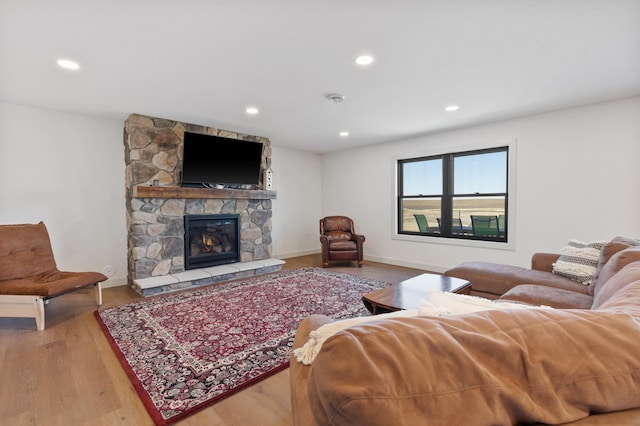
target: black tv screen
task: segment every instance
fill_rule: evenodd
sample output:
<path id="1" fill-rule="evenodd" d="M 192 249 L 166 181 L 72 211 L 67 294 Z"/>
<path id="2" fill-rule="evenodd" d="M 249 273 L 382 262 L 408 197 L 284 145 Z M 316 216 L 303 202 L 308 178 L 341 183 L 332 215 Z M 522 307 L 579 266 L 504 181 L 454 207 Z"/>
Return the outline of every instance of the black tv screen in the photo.
<path id="1" fill-rule="evenodd" d="M 185 132 L 184 136 L 182 173 L 181 186 L 208 186 L 220 184 L 225 185 L 258 185 L 260 177 L 263 143 L 247 141 L 216 136 Z"/>

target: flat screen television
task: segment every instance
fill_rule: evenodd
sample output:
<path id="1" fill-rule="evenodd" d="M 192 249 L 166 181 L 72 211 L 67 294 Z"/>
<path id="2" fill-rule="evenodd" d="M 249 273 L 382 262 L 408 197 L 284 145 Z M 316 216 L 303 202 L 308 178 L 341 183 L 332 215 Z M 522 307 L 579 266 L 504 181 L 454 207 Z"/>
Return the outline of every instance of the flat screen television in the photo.
<path id="1" fill-rule="evenodd" d="M 184 136 L 181 186 L 210 187 L 217 185 L 239 186 L 244 185 L 258 185 L 260 178 L 263 144 L 259 142 L 248 141 L 195 133 L 185 132 Z"/>

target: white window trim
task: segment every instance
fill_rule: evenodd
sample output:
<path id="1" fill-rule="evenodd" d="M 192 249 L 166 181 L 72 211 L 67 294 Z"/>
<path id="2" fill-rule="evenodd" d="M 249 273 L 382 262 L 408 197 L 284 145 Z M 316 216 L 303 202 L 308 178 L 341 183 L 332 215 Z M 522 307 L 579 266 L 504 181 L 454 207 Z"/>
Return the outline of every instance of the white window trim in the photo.
<path id="1" fill-rule="evenodd" d="M 393 240 L 398 240 L 441 245 L 452 245 L 490 249 L 516 251 L 516 193 L 517 138 L 510 138 L 502 140 L 451 147 L 426 150 L 421 152 L 398 155 L 393 157 L 392 161 L 393 191 L 394 197 L 392 205 L 392 227 L 391 234 Z M 398 210 L 397 206 L 398 188 L 398 161 L 405 159 L 433 156 L 444 154 L 495 148 L 501 146 L 508 146 L 508 174 L 507 178 L 508 184 L 508 219 L 507 242 L 484 241 L 402 234 L 398 234 Z"/>

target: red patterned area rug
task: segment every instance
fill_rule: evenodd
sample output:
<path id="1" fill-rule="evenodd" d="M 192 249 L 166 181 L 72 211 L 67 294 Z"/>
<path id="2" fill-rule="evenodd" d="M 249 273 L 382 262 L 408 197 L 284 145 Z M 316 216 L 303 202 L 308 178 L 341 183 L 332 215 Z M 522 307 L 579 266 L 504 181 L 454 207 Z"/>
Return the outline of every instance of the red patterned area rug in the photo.
<path id="1" fill-rule="evenodd" d="M 273 374 L 287 368 L 295 331 L 303 318 L 313 314 L 322 314 L 337 318 L 347 318 L 369 314 L 361 300 L 363 294 L 385 287 L 388 283 L 315 268 L 303 268 L 217 284 L 193 290 L 145 299 L 137 302 L 96 311 L 96 318 L 156 425 L 166 425 L 181 419 Z"/>

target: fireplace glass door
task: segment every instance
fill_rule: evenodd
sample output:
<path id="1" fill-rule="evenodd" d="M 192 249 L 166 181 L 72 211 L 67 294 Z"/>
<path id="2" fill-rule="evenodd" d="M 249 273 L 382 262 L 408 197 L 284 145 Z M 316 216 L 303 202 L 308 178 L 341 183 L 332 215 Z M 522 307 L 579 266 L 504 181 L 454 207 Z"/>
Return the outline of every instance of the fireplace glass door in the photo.
<path id="1" fill-rule="evenodd" d="M 185 270 L 238 262 L 240 258 L 240 215 L 185 215 Z"/>

